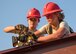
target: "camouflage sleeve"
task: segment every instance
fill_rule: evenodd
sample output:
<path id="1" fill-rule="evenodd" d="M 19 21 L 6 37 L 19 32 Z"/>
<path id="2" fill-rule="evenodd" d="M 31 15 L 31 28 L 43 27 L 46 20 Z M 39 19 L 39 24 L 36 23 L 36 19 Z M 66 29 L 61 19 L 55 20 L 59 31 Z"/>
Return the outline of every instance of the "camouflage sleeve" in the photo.
<path id="1" fill-rule="evenodd" d="M 28 27 L 27 27 L 22 24 L 19 24 L 15 26 L 15 30 L 14 33 L 17 34 L 26 34 L 27 30 L 28 32 Z"/>

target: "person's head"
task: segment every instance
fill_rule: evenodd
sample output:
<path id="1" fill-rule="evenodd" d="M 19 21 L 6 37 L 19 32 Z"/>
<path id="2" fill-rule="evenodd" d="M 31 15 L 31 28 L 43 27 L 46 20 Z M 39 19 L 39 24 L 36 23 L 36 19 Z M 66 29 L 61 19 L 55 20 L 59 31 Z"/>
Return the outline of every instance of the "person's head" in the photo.
<path id="1" fill-rule="evenodd" d="M 56 23 L 56 21 L 60 21 L 59 22 L 63 20 L 64 18 L 64 14 L 60 12 L 62 12 L 62 8 L 61 10 L 60 8 L 56 3 L 50 2 L 46 4 L 43 9 L 43 16 L 46 16 L 46 18 L 48 22 L 48 23 L 53 24 L 51 23 Z"/>
<path id="2" fill-rule="evenodd" d="M 31 8 L 27 14 L 27 18 L 29 27 L 32 29 L 33 27 L 35 30 L 39 22 L 41 17 L 40 14 L 39 10 L 35 9 L 37 8 L 32 8 L 32 10 Z"/>

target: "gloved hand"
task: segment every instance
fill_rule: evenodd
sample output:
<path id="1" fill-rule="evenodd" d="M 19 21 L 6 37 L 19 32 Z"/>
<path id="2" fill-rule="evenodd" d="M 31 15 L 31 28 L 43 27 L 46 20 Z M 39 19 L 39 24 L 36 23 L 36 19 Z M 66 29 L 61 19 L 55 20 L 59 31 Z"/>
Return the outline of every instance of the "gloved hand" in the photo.
<path id="1" fill-rule="evenodd" d="M 19 24 L 15 26 L 15 29 L 20 30 L 24 29 L 25 28 L 27 32 L 28 28 L 22 24 Z"/>
<path id="2" fill-rule="evenodd" d="M 28 27 L 27 27 L 22 24 L 19 24 L 15 26 L 15 29 L 18 31 L 16 33 L 20 35 L 23 35 L 21 34 L 27 35 L 28 29 Z"/>
<path id="3" fill-rule="evenodd" d="M 37 42 L 38 37 L 32 32 L 28 32 L 27 36 L 28 34 L 28 36 L 32 36 L 35 42 L 36 40 Z"/>

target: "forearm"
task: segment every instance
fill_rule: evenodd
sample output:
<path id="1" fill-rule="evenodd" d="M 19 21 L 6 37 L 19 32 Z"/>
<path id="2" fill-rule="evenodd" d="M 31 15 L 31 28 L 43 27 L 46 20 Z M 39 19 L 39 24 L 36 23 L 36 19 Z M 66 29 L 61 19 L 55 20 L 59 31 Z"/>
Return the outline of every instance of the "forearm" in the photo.
<path id="1" fill-rule="evenodd" d="M 60 39 L 55 36 L 53 35 L 55 34 L 51 34 L 51 35 L 39 37 L 37 40 L 39 42 L 46 42 L 53 41 L 58 39 Z"/>
<path id="2" fill-rule="evenodd" d="M 9 26 L 5 28 L 4 29 L 3 31 L 8 33 L 9 32 L 16 30 L 15 29 L 15 27 L 13 26 Z"/>
<path id="3" fill-rule="evenodd" d="M 51 41 L 59 39 L 61 39 L 59 38 L 63 36 L 65 32 L 65 28 L 63 29 L 61 28 L 57 30 L 56 33 L 50 34 L 46 36 L 39 37 L 37 40 L 39 42 L 44 42 Z"/>

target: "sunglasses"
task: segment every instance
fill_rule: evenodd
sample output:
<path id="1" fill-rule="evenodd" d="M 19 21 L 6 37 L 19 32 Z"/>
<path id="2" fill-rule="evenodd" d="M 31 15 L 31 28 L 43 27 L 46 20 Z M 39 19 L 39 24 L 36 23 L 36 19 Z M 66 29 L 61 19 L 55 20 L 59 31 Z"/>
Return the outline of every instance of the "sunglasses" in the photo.
<path id="1" fill-rule="evenodd" d="M 46 17 L 47 19 L 54 18 L 55 15 L 53 14 L 47 14 Z"/>

